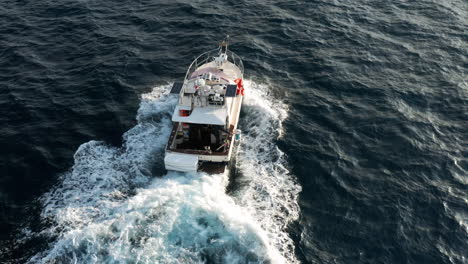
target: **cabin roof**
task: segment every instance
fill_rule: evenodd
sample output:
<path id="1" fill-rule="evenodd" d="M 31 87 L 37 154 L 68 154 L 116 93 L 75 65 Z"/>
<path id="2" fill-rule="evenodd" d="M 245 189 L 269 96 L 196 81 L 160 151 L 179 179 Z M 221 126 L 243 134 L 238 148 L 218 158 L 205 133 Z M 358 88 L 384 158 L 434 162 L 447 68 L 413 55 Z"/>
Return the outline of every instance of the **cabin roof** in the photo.
<path id="1" fill-rule="evenodd" d="M 172 121 L 177 122 L 191 123 L 200 124 L 223 125 L 225 125 L 228 114 L 227 108 L 223 107 L 215 106 L 195 107 L 189 116 L 182 116 L 179 114 L 179 110 L 184 110 L 183 107 L 177 106 L 175 110 L 172 117 Z"/>

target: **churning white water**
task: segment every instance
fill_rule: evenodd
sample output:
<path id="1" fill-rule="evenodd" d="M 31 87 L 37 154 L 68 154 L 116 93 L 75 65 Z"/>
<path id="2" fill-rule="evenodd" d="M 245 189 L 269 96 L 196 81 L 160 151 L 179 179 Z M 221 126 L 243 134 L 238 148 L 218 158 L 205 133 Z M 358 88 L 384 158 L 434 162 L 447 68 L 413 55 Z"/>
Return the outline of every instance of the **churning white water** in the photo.
<path id="1" fill-rule="evenodd" d="M 170 119 L 177 99 L 168 94 L 169 86 L 155 87 L 152 92 L 143 95 L 137 118 L 138 124 L 124 135 L 124 145 L 120 149 L 101 142 L 93 141 L 81 145 L 74 156 L 75 163 L 69 172 L 62 175 L 60 185 L 42 197 L 44 208 L 40 217 L 51 224 L 40 234 L 55 238 L 49 248 L 30 259 L 31 263 L 272 263 L 295 262 L 293 244 L 285 229 L 288 224 L 298 217 L 297 195 L 300 189 L 289 174 L 281 151 L 276 147 L 275 140 L 281 132 L 281 123 L 287 114 L 286 106 L 267 95 L 267 87 L 246 81 L 247 96 L 243 108 L 241 127 L 244 131 L 244 138 L 237 157 L 238 175 L 235 181 L 239 185 L 226 195 L 227 175 L 209 175 L 202 173 L 182 173 L 170 172 L 165 175 L 153 175 L 152 171 L 163 166 L 164 147 L 171 129 Z"/>

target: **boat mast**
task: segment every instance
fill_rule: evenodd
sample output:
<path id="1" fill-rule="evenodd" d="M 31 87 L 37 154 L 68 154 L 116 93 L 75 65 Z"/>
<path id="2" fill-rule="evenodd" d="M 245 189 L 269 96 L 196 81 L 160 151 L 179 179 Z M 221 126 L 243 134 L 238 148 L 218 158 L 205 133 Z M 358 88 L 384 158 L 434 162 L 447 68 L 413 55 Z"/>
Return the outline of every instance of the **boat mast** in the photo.
<path id="1" fill-rule="evenodd" d="M 220 54 L 227 54 L 229 42 L 229 35 L 227 35 L 224 40 L 219 43 L 220 50 L 219 51 Z"/>

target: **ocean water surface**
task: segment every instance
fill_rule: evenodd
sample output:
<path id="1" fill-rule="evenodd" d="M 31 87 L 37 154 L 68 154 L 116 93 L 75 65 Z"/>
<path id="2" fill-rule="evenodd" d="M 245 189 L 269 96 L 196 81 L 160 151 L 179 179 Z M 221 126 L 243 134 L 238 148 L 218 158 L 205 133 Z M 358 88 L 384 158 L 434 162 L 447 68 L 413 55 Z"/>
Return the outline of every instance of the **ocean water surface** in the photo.
<path id="1" fill-rule="evenodd" d="M 45 1 L 1 1 L 0 12 L 0 263 L 468 263 L 468 3 L 464 1 L 212 1 Z M 166 172 L 163 163 L 164 148 L 171 128 L 170 118 L 177 99 L 168 94 L 172 81 L 181 80 L 192 58 L 214 47 L 227 34 L 231 36 L 231 50 L 242 57 L 245 65 L 246 93 L 239 125 L 244 134 L 231 176 Z"/>

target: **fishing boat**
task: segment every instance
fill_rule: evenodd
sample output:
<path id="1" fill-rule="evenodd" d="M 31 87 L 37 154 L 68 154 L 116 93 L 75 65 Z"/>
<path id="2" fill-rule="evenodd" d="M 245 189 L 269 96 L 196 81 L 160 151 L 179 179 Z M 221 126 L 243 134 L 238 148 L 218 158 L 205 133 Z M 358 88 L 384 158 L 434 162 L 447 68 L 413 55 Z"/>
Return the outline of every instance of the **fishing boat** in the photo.
<path id="1" fill-rule="evenodd" d="M 219 48 L 208 51 L 200 55 L 191 63 L 183 81 L 174 83 L 171 90 L 171 94 L 178 95 L 178 102 L 172 116 L 172 130 L 165 151 L 164 163 L 167 170 L 184 172 L 203 171 L 212 174 L 223 173 L 232 158 L 236 144 L 241 139 L 241 132 L 237 127 L 244 93 L 243 78 L 244 67 L 241 58 L 228 49 L 228 38 L 220 43 Z"/>

